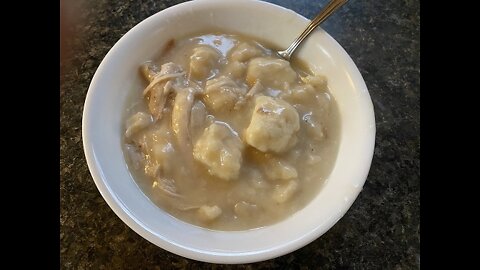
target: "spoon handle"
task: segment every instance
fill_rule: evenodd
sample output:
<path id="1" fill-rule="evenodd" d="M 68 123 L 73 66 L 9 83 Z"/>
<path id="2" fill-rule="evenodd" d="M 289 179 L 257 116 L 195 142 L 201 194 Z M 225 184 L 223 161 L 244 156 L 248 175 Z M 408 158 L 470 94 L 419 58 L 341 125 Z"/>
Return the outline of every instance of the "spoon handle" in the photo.
<path id="1" fill-rule="evenodd" d="M 286 50 L 279 52 L 281 56 L 289 61 L 291 56 L 295 50 L 304 39 L 319 25 L 324 21 L 340 7 L 345 4 L 349 0 L 331 0 L 320 12 L 311 22 L 306 28 L 292 43 Z"/>

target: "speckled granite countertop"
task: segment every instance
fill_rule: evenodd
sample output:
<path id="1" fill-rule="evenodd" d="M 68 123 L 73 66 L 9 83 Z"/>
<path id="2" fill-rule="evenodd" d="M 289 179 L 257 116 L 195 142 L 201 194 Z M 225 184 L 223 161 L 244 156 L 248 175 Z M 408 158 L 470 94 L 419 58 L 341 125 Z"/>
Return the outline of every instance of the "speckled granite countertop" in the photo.
<path id="1" fill-rule="evenodd" d="M 419 87 L 419 0 L 398 1 L 394 0 L 352 0 L 322 25 L 348 52 L 362 73 L 370 92 L 375 108 L 377 131 L 375 153 L 370 173 L 363 190 L 349 211 L 332 229 L 312 243 L 294 252 L 275 259 L 255 264 L 225 267 L 254 269 L 258 268 L 383 269 L 420 269 L 420 200 L 419 153 L 420 149 L 419 120 L 420 116 Z M 87 166 L 82 148 L 81 125 L 83 105 L 90 81 L 97 67 L 105 55 L 118 39 L 137 23 L 160 10 L 183 1 L 161 0 L 130 1 L 96 0 L 63 0 L 61 5 L 65 12 L 65 21 L 70 23 L 62 34 L 61 83 L 60 192 L 61 196 L 60 231 L 60 263 L 62 269 L 127 269 L 214 268 L 218 266 L 186 259 L 163 250 L 145 240 L 124 224 L 107 205 L 96 188 Z M 272 0 L 272 2 L 294 10 L 310 19 L 328 1 L 288 0 Z"/>

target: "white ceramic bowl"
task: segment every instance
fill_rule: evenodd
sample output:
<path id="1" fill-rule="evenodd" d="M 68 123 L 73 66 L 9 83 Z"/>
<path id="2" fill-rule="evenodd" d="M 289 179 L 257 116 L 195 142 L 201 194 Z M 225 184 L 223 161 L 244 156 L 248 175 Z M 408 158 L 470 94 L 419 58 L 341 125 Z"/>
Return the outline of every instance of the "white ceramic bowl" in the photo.
<path id="1" fill-rule="evenodd" d="M 145 196 L 130 175 L 122 152 L 123 114 L 127 92 L 142 89 L 142 83 L 138 71 L 139 65 L 146 60 L 151 59 L 169 39 L 207 30 L 216 29 L 243 34 L 271 42 L 281 47 L 286 47 L 302 31 L 309 21 L 290 10 L 265 2 L 245 0 L 237 1 L 195 0 L 168 8 L 146 19 L 127 32 L 110 50 L 98 68 L 91 82 L 84 107 L 82 128 L 84 149 L 89 168 L 97 187 L 108 204 L 123 222 L 147 240 L 164 249 L 187 258 L 213 263 L 246 263 L 270 259 L 293 251 L 315 240 L 333 226 L 347 211 L 361 190 L 368 174 L 374 150 L 375 126 L 373 107 L 367 88 L 355 64 L 339 44 L 323 30 L 319 29 L 311 35 L 295 56 L 304 59 L 313 70 L 327 76 L 331 92 L 337 101 L 341 117 L 341 136 L 338 156 L 332 173 L 315 198 L 304 208 L 280 223 L 253 230 L 232 232 L 214 231 L 194 226 L 176 219 L 160 209 Z"/>

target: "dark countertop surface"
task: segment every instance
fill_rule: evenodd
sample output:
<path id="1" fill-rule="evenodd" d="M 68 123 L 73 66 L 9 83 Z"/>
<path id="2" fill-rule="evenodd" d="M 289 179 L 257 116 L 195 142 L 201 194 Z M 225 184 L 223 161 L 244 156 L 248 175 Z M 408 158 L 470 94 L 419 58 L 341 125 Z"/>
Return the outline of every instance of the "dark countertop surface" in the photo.
<path id="1" fill-rule="evenodd" d="M 225 267 L 254 269 L 258 268 L 383 269 L 420 269 L 420 144 L 419 125 L 420 119 L 419 83 L 420 79 L 419 0 L 384 0 L 352 0 L 323 24 L 323 28 L 341 44 L 354 60 L 365 80 L 375 107 L 377 133 L 375 152 L 371 169 L 363 190 L 346 215 L 331 229 L 317 240 L 294 252 L 272 260 L 254 264 Z M 184 1 L 160 0 L 131 1 L 93 0 L 63 0 L 61 5 L 65 15 L 62 20 L 69 25 L 62 32 L 61 84 L 60 189 L 61 201 L 60 224 L 60 263 L 62 269 L 129 269 L 212 268 L 217 266 L 187 259 L 163 250 L 143 239 L 120 220 L 108 206 L 99 193 L 88 170 L 83 151 L 81 132 L 81 125 L 83 106 L 90 80 L 104 56 L 119 38 L 140 21 L 165 8 Z M 327 1 L 289 0 L 272 0 L 272 2 L 291 9 L 311 19 Z"/>

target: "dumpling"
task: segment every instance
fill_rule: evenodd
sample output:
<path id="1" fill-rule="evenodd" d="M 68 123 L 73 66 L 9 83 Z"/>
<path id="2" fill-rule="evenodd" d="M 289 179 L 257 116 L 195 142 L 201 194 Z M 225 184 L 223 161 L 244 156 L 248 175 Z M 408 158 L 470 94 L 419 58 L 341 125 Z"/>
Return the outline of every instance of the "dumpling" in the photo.
<path id="1" fill-rule="evenodd" d="M 309 75 L 307 76 L 302 78 L 302 82 L 303 81 L 307 84 L 313 85 L 312 86 L 316 89 L 325 91 L 327 88 L 327 79 L 325 76 L 321 75 Z"/>
<path id="2" fill-rule="evenodd" d="M 283 92 L 280 96 L 282 99 L 292 104 L 304 104 L 310 102 L 315 99 L 316 92 L 313 86 L 309 84 L 305 84 L 303 85 L 298 85 L 287 90 Z"/>
<path id="3" fill-rule="evenodd" d="M 231 58 L 233 61 L 244 62 L 249 60 L 252 58 L 260 56 L 262 52 L 259 48 L 255 46 L 245 42 L 242 42 L 232 49 Z"/>
<path id="4" fill-rule="evenodd" d="M 194 79 L 201 80 L 210 77 L 212 74 L 212 70 L 218 65 L 220 57 L 220 52 L 213 48 L 209 46 L 201 46 L 193 48 L 193 53 L 190 57 L 190 74 Z"/>
<path id="5" fill-rule="evenodd" d="M 170 174 L 175 165 L 172 162 L 173 158 L 172 157 L 176 154 L 173 144 L 163 137 L 159 137 L 157 141 L 152 145 L 152 157 L 150 157 L 155 159 L 155 163 L 159 165 L 158 170 L 159 168 L 160 172 Z M 157 173 L 154 174 L 157 175 Z"/>
<path id="6" fill-rule="evenodd" d="M 225 67 L 225 74 L 226 74 L 235 79 L 244 79 L 246 70 L 247 68 L 247 64 L 243 62 L 234 61 L 230 61 Z"/>
<path id="7" fill-rule="evenodd" d="M 237 179 L 238 177 L 242 163 L 242 152 L 244 148 L 244 144 L 236 134 L 234 134 L 230 128 L 223 124 L 217 123 L 213 123 L 206 129 L 195 145 L 193 151 L 193 155 L 196 160 L 203 164 L 208 168 L 208 172 L 213 175 L 225 180 Z"/>
<path id="8" fill-rule="evenodd" d="M 255 99 L 255 106 L 250 123 L 245 133 L 245 141 L 250 145 L 263 152 L 271 151 L 273 152 L 280 153 L 289 149 L 296 144 L 297 140 L 296 134 L 300 128 L 299 121 L 299 116 L 295 108 L 286 102 L 282 100 L 266 96 L 260 96 Z"/>
<path id="9" fill-rule="evenodd" d="M 290 180 L 287 184 L 279 185 L 274 189 L 272 194 L 272 198 L 275 202 L 280 204 L 285 202 L 291 199 L 291 198 L 298 189 L 299 183 L 295 180 Z"/>
<path id="10" fill-rule="evenodd" d="M 207 81 L 204 93 L 204 100 L 206 105 L 210 110 L 214 112 L 218 112 L 225 109 L 229 109 L 233 108 L 236 103 L 245 95 L 246 89 L 239 86 L 230 78 L 225 76 L 221 76 Z"/>
<path id="11" fill-rule="evenodd" d="M 248 149 L 247 155 L 250 160 L 259 166 L 268 180 L 275 181 L 283 181 L 298 178 L 298 174 L 296 169 L 287 161 L 278 157 L 277 155 L 270 153 L 266 153 L 259 151 L 255 149 Z M 254 176 L 250 178 L 256 178 Z"/>
<path id="12" fill-rule="evenodd" d="M 205 205 L 203 205 L 197 210 L 198 216 L 203 222 L 209 222 L 214 220 L 219 217 L 222 213 L 222 212 L 221 208 L 216 205 L 211 206 Z"/>
<path id="13" fill-rule="evenodd" d="M 269 179 L 272 180 L 287 180 L 297 178 L 298 176 L 297 170 L 291 165 L 283 161 L 273 158 L 271 158 L 264 164 L 263 169 L 264 167 L 264 172 Z"/>
<path id="14" fill-rule="evenodd" d="M 249 86 L 253 86 L 258 79 L 261 82 L 263 86 L 272 88 L 285 90 L 289 88 L 295 82 L 297 78 L 297 74 L 291 67 L 289 62 L 282 59 L 268 58 L 263 57 L 259 57 L 251 60 L 248 65 L 247 69 L 246 80 Z"/>

